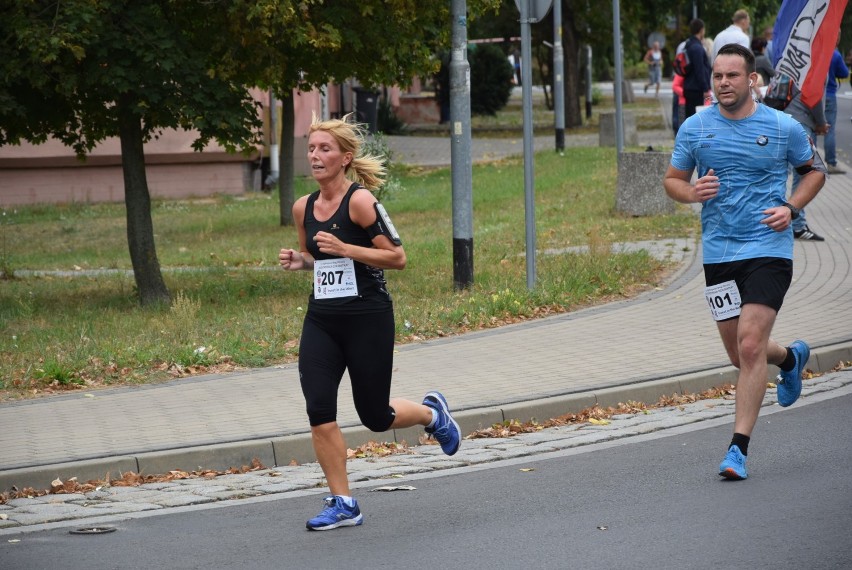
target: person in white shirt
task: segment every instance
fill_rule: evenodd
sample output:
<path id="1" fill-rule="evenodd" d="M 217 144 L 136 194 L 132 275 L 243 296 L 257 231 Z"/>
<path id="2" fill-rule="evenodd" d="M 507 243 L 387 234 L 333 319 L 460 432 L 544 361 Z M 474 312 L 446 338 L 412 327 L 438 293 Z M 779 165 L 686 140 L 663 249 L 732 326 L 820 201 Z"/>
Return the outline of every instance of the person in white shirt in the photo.
<path id="1" fill-rule="evenodd" d="M 732 24 L 727 28 L 723 30 L 715 36 L 713 46 L 713 51 L 711 60 L 715 58 L 722 46 L 733 43 L 741 45 L 747 49 L 751 49 L 751 41 L 748 32 L 750 25 L 750 16 L 746 10 L 740 9 L 735 12 L 732 19 Z"/>

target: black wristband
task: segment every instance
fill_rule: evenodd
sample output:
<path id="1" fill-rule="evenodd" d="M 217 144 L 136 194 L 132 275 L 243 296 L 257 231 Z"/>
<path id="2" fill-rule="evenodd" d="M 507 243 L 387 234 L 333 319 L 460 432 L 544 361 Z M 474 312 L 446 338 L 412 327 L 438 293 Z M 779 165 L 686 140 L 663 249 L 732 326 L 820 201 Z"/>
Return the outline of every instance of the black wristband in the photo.
<path id="1" fill-rule="evenodd" d="M 800 214 L 800 210 L 791 204 L 787 202 L 783 202 L 785 203 L 781 204 L 791 210 L 791 219 L 795 220 L 796 219 L 798 218 Z"/>

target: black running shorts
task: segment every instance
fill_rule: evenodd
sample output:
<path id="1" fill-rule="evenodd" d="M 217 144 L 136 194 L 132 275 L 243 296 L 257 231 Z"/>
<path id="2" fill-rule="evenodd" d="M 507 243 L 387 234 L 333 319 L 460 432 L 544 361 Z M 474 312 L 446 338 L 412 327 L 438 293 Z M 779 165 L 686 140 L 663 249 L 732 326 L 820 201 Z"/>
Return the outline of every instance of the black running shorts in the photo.
<path id="1" fill-rule="evenodd" d="M 792 260 L 782 258 L 764 257 L 716 264 L 704 264 L 705 281 L 707 286 L 717 285 L 732 280 L 736 282 L 743 305 L 753 303 L 768 306 L 778 312 L 782 306 L 784 298 L 792 282 L 793 264 Z"/>

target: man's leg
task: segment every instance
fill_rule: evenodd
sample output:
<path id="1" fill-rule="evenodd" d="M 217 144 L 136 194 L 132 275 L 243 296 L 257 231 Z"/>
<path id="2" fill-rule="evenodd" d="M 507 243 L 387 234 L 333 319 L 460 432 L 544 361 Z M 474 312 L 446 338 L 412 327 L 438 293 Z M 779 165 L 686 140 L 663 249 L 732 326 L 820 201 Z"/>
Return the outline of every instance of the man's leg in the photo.
<path id="1" fill-rule="evenodd" d="M 720 466 L 720 475 L 733 480 L 739 480 L 747 478 L 745 463 L 751 434 L 756 423 L 766 390 L 768 372 L 767 363 L 782 364 L 787 354 L 787 350 L 769 338 L 770 333 L 776 317 L 776 311 L 768 306 L 752 303 L 743 305 L 739 318 L 717 323 L 722 340 L 732 364 L 740 369 L 736 393 L 734 434 L 731 443 L 724 459 Z"/>
<path id="2" fill-rule="evenodd" d="M 736 415 L 734 432 L 750 437 L 757 420 L 765 394 L 768 380 L 768 362 L 780 363 L 786 354 L 786 349 L 769 339 L 776 316 L 776 311 L 768 306 L 756 304 L 745 304 L 742 309 L 738 324 L 736 344 L 739 361 L 739 374 L 736 393 Z"/>
<path id="3" fill-rule="evenodd" d="M 837 164 L 836 147 L 836 139 L 837 101 L 836 97 L 825 97 L 825 113 L 826 121 L 830 126 L 828 131 L 824 136 L 825 163 L 835 168 Z"/>

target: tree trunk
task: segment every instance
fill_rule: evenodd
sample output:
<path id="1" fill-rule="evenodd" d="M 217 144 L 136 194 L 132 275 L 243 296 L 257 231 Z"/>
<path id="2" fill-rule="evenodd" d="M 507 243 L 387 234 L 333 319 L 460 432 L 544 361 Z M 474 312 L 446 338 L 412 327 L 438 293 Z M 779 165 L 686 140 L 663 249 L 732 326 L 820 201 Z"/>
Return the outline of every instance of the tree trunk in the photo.
<path id="1" fill-rule="evenodd" d="M 279 97 L 282 106 L 281 115 L 281 134 L 279 148 L 279 188 L 280 210 L 280 226 L 292 226 L 294 222 L 292 212 L 295 190 L 294 151 L 295 116 L 292 91 L 288 90 Z"/>
<path id="2" fill-rule="evenodd" d="M 580 44 L 578 34 L 573 25 L 576 19 L 573 13 L 573 3 L 563 4 L 562 20 L 563 30 L 564 76 L 565 126 L 569 128 L 582 126 L 583 122 L 580 101 L 580 77 L 581 67 L 579 63 L 580 59 Z"/>
<path id="3" fill-rule="evenodd" d="M 119 129 L 125 190 L 128 244 L 137 288 L 141 305 L 147 306 L 159 303 L 171 303 L 170 294 L 163 280 L 155 248 L 149 191 L 146 177 L 141 120 L 132 110 L 132 101 L 125 97 L 118 102 Z"/>

